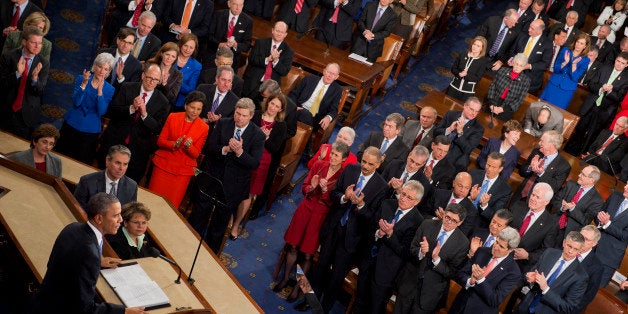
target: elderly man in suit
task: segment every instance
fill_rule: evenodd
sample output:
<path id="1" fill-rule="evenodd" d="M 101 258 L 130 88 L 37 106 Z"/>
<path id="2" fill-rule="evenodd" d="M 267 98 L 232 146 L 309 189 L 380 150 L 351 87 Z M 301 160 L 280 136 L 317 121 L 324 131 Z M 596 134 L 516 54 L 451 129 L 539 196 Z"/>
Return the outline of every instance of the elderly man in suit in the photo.
<path id="1" fill-rule="evenodd" d="M 158 64 L 148 64 L 142 74 L 142 81 L 135 83 L 130 82 L 122 84 L 116 95 L 110 104 L 107 113 L 110 118 L 109 126 L 103 134 L 98 158 L 101 169 L 104 165 L 105 155 L 112 145 L 126 145 L 130 150 L 134 158 L 129 163 L 127 175 L 138 183 L 143 176 L 150 156 L 156 148 L 152 138 L 159 134 L 166 120 L 169 109 L 169 104 L 167 99 L 160 91 L 155 89 L 161 79 L 161 70 Z"/>
<path id="2" fill-rule="evenodd" d="M 232 67 L 237 70 L 240 64 L 241 54 L 250 50 L 253 27 L 253 21 L 248 15 L 242 12 L 244 0 L 227 0 L 228 9 L 216 11 L 209 29 L 209 38 L 207 47 L 208 53 L 207 60 L 211 63 L 204 66 L 212 67 L 211 60 L 215 60 L 215 53 L 219 47 L 225 47 L 230 49 L 233 53 L 233 63 Z"/>
<path id="3" fill-rule="evenodd" d="M 117 314 L 146 313 L 143 308 L 125 308 L 121 305 L 106 303 L 95 303 L 94 299 L 96 295 L 96 284 L 103 260 L 112 265 L 119 263 L 119 259 L 102 258 L 103 235 L 116 234 L 122 221 L 121 212 L 121 204 L 115 196 L 104 193 L 98 193 L 92 197 L 85 208 L 88 220 L 86 223 L 75 222 L 65 226 L 58 236 L 50 254 L 47 266 L 47 270 L 41 285 L 32 302 L 29 313 L 48 313 L 58 311 L 73 313 L 106 313 Z"/>
<path id="4" fill-rule="evenodd" d="M 162 33 L 160 37 L 164 43 L 170 41 L 175 42 L 179 39 L 179 34 L 192 33 L 202 40 L 201 43 L 203 43 L 203 39 L 208 35 L 214 8 L 214 3 L 210 0 L 197 0 L 193 1 L 181 0 L 171 0 L 164 9 L 164 13 L 161 17 L 163 21 Z"/>
<path id="5" fill-rule="evenodd" d="M 214 66 L 203 69 L 200 74 L 198 82 L 198 85 L 205 84 L 216 84 L 216 76 L 217 68 L 223 66 L 231 67 L 233 70 L 234 55 L 231 49 L 227 47 L 219 47 L 216 52 L 214 62 Z M 243 79 L 238 76 L 234 69 L 234 75 L 233 73 L 231 92 L 233 92 L 236 96 L 241 97 L 243 87 L 244 83 Z"/>
<path id="6" fill-rule="evenodd" d="M 615 271 L 620 265 L 628 244 L 628 185 L 626 185 L 623 190 L 614 192 L 606 201 L 602 210 L 597 214 L 596 221 L 598 228 L 602 234 L 598 245 L 596 249 L 596 254 L 604 266 L 604 268 L 600 282 L 600 287 L 606 286 Z"/>
<path id="7" fill-rule="evenodd" d="M 454 178 L 456 174 L 455 166 L 446 158 L 451 146 L 451 140 L 447 137 L 443 135 L 435 136 L 434 140 L 431 144 L 431 151 L 425 166 L 422 170 L 429 181 L 433 189 L 435 188 L 450 189 Z"/>
<path id="8" fill-rule="evenodd" d="M 580 171 L 577 181 L 570 180 L 555 196 L 552 202 L 556 218 L 558 221 L 558 230 L 556 241 L 557 249 L 564 238 L 570 231 L 579 230 L 584 226 L 590 224 L 597 214 L 602 208 L 604 202 L 602 198 L 595 188 L 596 183 L 600 180 L 600 170 L 595 166 L 587 166 Z"/>
<path id="9" fill-rule="evenodd" d="M 475 97 L 469 97 L 465 102 L 462 111 L 451 110 L 446 113 L 438 126 L 434 129 L 434 136 L 443 135 L 447 136 L 451 141 L 451 148 L 447 156 L 451 163 L 453 163 L 457 171 L 462 171 L 466 170 L 469 163 L 469 156 L 472 150 L 477 147 L 481 140 L 484 132 L 484 127 L 476 120 L 477 115 L 481 109 L 482 105 L 481 101 Z"/>
<path id="10" fill-rule="evenodd" d="M 230 217 L 236 214 L 237 208 L 241 201 L 249 197 L 249 191 L 251 171 L 256 170 L 259 164 L 264 147 L 265 136 L 260 128 L 250 121 L 255 111 L 255 104 L 249 98 L 242 98 L 236 103 L 233 117 L 225 117 L 218 120 L 209 138 L 209 151 L 200 169 L 216 178 L 222 185 L 219 189 L 217 197 L 227 206 L 217 206 L 213 214 L 209 228 L 205 231 L 206 226 L 210 213 L 210 204 L 201 200 L 195 202 L 194 210 L 189 219 L 190 223 L 199 234 L 206 234 L 205 239 L 212 251 L 219 256 L 223 237 L 227 228 Z"/>
<path id="11" fill-rule="evenodd" d="M 498 152 L 491 152 L 488 156 L 484 170 L 474 169 L 469 172 L 472 179 L 470 194 L 470 200 L 477 209 L 479 214 L 476 220 L 476 226 L 486 228 L 497 210 L 504 208 L 511 196 L 512 190 L 506 181 L 500 176 L 505 160 L 504 155 Z"/>
<path id="12" fill-rule="evenodd" d="M 74 196 L 84 210 L 86 209 L 90 198 L 95 194 L 103 192 L 116 196 L 122 205 L 132 202 L 137 201 L 137 182 L 125 175 L 131 158 L 131 151 L 126 147 L 122 145 L 114 145 L 109 148 L 106 158 L 106 169 L 97 172 L 81 176 L 74 192 Z"/>
<path id="13" fill-rule="evenodd" d="M 212 125 L 221 118 L 232 117 L 235 109 L 235 106 L 239 99 L 231 90 L 232 86 L 233 78 L 235 75 L 233 69 L 227 66 L 219 66 L 216 71 L 215 84 L 199 84 L 196 90 L 203 92 L 208 100 L 206 104 L 204 104 L 200 117 L 207 123 Z"/>
<path id="14" fill-rule="evenodd" d="M 156 22 L 156 15 L 160 9 L 159 5 L 160 0 L 115 0 L 115 8 L 108 22 L 104 27 L 109 36 L 113 36 L 123 27 L 134 28 L 138 28 L 140 24 L 141 16 L 144 12 L 152 12 L 155 17 Z"/>
<path id="15" fill-rule="evenodd" d="M 149 59 L 154 57 L 162 45 L 161 40 L 151 32 L 155 25 L 157 20 L 156 15 L 151 11 L 145 11 L 140 15 L 137 26 L 135 30 L 137 39 L 131 51 L 132 56 L 141 62 L 145 62 Z"/>
<path id="16" fill-rule="evenodd" d="M 280 82 L 282 77 L 286 75 L 291 69 L 294 52 L 284 40 L 288 33 L 288 27 L 286 23 L 279 21 L 274 24 L 271 38 L 261 38 L 256 40 L 256 44 L 250 52 L 248 61 L 249 63 L 248 69 L 244 76 L 243 96 L 252 97 L 257 92 L 258 88 L 263 81 L 270 79 Z"/>
<path id="17" fill-rule="evenodd" d="M 611 29 L 609 25 L 602 25 L 599 30 L 597 36 L 591 36 L 591 46 L 594 46 L 598 48 L 599 52 L 598 56 L 601 61 L 605 60 L 607 55 L 610 53 L 613 48 L 613 43 L 607 40 L 607 37 L 610 33 Z"/>
<path id="18" fill-rule="evenodd" d="M 359 274 L 357 286 L 357 295 L 355 307 L 357 313 L 381 313 L 385 312 L 386 305 L 392 293 L 394 283 L 399 272 L 407 261 L 411 259 L 410 254 L 410 246 L 418 227 L 424 219 L 416 207 L 423 197 L 423 186 L 418 181 L 410 180 L 401 186 L 398 200 L 389 199 L 382 202 L 381 210 L 377 213 L 369 229 L 369 234 L 375 234 L 375 237 L 370 237 L 369 248 L 359 265 Z"/>
<path id="19" fill-rule="evenodd" d="M 433 134 L 436 118 L 438 113 L 433 107 L 427 106 L 421 109 L 418 120 L 407 120 L 401 132 L 401 134 L 403 141 L 408 148 L 412 149 L 417 145 L 421 145 L 427 147 L 429 146 L 433 138 Z"/>
<path id="20" fill-rule="evenodd" d="M 578 260 L 586 271 L 588 276 L 587 288 L 578 305 L 576 313 L 582 313 L 594 298 L 598 291 L 599 287 L 599 283 L 603 273 L 603 266 L 594 250 L 595 246 L 599 243 L 601 236 L 601 232 L 593 225 L 586 225 L 580 230 L 580 234 L 584 237 L 584 243 L 580 252 L 578 255 Z"/>
<path id="21" fill-rule="evenodd" d="M 543 133 L 550 130 L 554 130 L 562 134 L 564 121 L 563 115 L 556 107 L 542 101 L 532 102 L 525 116 L 524 121 L 524 132 L 525 132 L 537 138 L 541 137 Z"/>
<path id="22" fill-rule="evenodd" d="M 136 32 L 132 29 L 124 27 L 118 31 L 116 38 L 116 45 L 109 48 L 102 49 L 97 53 L 109 53 L 115 57 L 116 62 L 112 70 L 109 79 L 109 81 L 116 90 L 118 92 L 122 83 L 127 82 L 139 82 L 142 75 L 142 64 L 130 53 L 136 42 Z"/>
<path id="23" fill-rule="evenodd" d="M 593 45 L 590 49 L 587 55 L 590 61 L 588 65 L 587 69 L 578 82 L 582 86 L 588 89 L 591 78 L 594 77 L 599 70 L 603 66 L 602 59 L 599 55 L 600 52 L 598 47 Z"/>
<path id="24" fill-rule="evenodd" d="M 395 308 L 393 313 L 432 313 L 439 308 L 447 294 L 449 287 L 450 280 L 464 265 L 469 244 L 468 240 L 458 228 L 465 220 L 466 212 L 463 206 L 459 204 L 449 204 L 446 209 L 442 220 L 427 219 L 422 222 L 413 238 L 410 250 L 411 257 L 399 275 L 398 290 Z"/>
<path id="25" fill-rule="evenodd" d="M 9 33 L 22 28 L 24 21 L 31 13 L 38 12 L 44 12 L 41 8 L 31 1 L 27 0 L 11 0 L 9 1 L 2 1 L 0 4 L 0 29 L 2 29 L 2 36 L 0 36 L 0 46 L 4 46 L 5 40 Z"/>
<path id="26" fill-rule="evenodd" d="M 384 44 L 384 40 L 392 31 L 398 22 L 399 18 L 390 5 L 394 0 L 380 0 L 377 2 L 371 2 L 367 3 L 358 20 L 356 30 L 353 36 L 351 52 L 367 58 L 371 62 L 375 62 L 377 58 L 381 56 Z"/>
<path id="27" fill-rule="evenodd" d="M 316 33 L 316 39 L 323 41 L 330 45 L 341 49 L 345 42 L 349 42 L 351 38 L 353 21 L 353 17 L 357 14 L 361 4 L 361 0 L 321 0 L 319 3 L 321 9 L 314 22 L 313 25 L 322 29 Z"/>
<path id="28" fill-rule="evenodd" d="M 382 127 L 382 131 L 375 131 L 371 132 L 365 141 L 360 146 L 357 154 L 358 160 L 361 160 L 364 150 L 370 146 L 379 147 L 383 156 L 381 164 L 378 170 L 380 174 L 389 162 L 395 159 L 401 160 L 405 159 L 409 151 L 408 147 L 404 144 L 402 139 L 399 135 L 404 122 L 404 119 L 402 115 L 398 113 L 392 113 L 386 117 Z"/>
<path id="29" fill-rule="evenodd" d="M 401 194 L 403 185 L 410 180 L 418 181 L 423 187 L 423 199 L 426 199 L 430 195 L 431 189 L 431 185 L 429 181 L 422 170 L 426 163 L 429 156 L 429 151 L 425 147 L 418 145 L 413 148 L 408 155 L 406 160 L 394 160 L 390 162 L 382 172 L 382 176 L 388 183 L 390 193 L 386 194 L 388 196 L 399 199 Z"/>
<path id="30" fill-rule="evenodd" d="M 22 47 L 5 53 L 0 58 L 0 83 L 4 96 L 3 105 L 1 109 L 0 127 L 22 138 L 29 139 L 33 129 L 39 122 L 41 110 L 41 97 L 47 82 L 49 70 L 49 62 L 39 54 L 41 50 L 43 35 L 40 29 L 31 25 L 22 30 Z"/>
<path id="31" fill-rule="evenodd" d="M 614 176 L 622 169 L 621 162 L 628 150 L 628 140 L 625 134 L 626 130 L 628 130 L 628 117 L 622 117 L 618 118 L 612 130 L 607 129 L 603 129 L 589 148 L 588 152 L 580 156 L 582 159 L 589 164 L 597 166 L 601 170 Z"/>
<path id="32" fill-rule="evenodd" d="M 476 36 L 484 36 L 487 40 L 487 55 L 494 61 L 500 60 L 509 53 L 510 47 L 517 37 L 519 31 L 516 27 L 517 22 L 519 17 L 516 9 L 507 9 L 502 16 L 494 16 L 487 19 L 483 24 L 479 26 L 477 31 Z"/>
<path id="33" fill-rule="evenodd" d="M 558 22 L 553 25 L 549 33 L 555 33 L 559 29 L 564 29 L 567 35 L 567 39 L 565 45 L 569 46 L 581 32 L 576 24 L 578 21 L 579 13 L 575 11 L 569 11 L 566 15 L 564 22 Z"/>
<path id="34" fill-rule="evenodd" d="M 455 281 L 463 287 L 457 295 L 448 313 L 498 313 L 499 306 L 516 286 L 520 279 L 521 274 L 512 254 L 513 250 L 518 246 L 520 239 L 518 232 L 510 227 L 506 227 L 497 236 L 491 248 L 485 247 L 479 248 L 473 257 L 454 277 Z"/>
<path id="35" fill-rule="evenodd" d="M 549 25 L 549 18 L 546 13 L 546 0 L 534 0 L 531 5 L 520 17 L 517 24 L 520 28 L 520 30 L 524 31 L 528 29 L 531 23 L 532 22 L 539 19 L 543 21 L 544 25 Z M 546 26 L 544 33 L 547 33 L 548 28 Z M 521 2 L 526 0 L 522 0 Z"/>

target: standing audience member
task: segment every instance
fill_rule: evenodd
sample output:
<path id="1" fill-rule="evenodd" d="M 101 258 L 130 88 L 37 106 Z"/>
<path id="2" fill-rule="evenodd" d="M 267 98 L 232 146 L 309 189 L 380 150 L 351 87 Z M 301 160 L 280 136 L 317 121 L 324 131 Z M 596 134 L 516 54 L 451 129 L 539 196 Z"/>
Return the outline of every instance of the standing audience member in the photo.
<path id="1" fill-rule="evenodd" d="M 28 26 L 34 26 L 38 27 L 41 31 L 43 36 L 47 35 L 50 28 L 50 21 L 46 15 L 42 12 L 33 12 L 24 20 L 24 24 L 22 29 Z M 21 30 L 16 30 L 9 33 L 5 41 L 3 46 L 2 53 L 10 51 L 17 48 L 22 48 L 22 41 Z M 47 60 L 50 61 L 50 56 L 52 47 L 52 43 L 46 38 L 42 38 L 42 46 L 41 50 L 40 55 Z"/>
<path id="2" fill-rule="evenodd" d="M 589 304 L 595 297 L 599 289 L 599 284 L 603 271 L 603 267 L 594 250 L 595 246 L 599 243 L 601 236 L 601 232 L 593 225 L 586 225 L 580 230 L 580 234 L 584 237 L 584 243 L 580 252 L 577 258 L 586 271 L 588 276 L 587 289 L 579 303 L 576 313 L 583 313 Z"/>
<path id="3" fill-rule="evenodd" d="M 192 1 L 180 0 L 172 0 L 167 3 L 165 8 L 161 17 L 163 24 L 161 38 L 162 42 L 166 42 L 170 41 L 175 42 L 187 34 L 192 34 L 199 38 L 205 38 L 208 34 L 215 4 L 212 0 L 196 0 Z"/>
<path id="4" fill-rule="evenodd" d="M 393 30 L 399 19 L 393 8 L 389 7 L 393 0 L 380 0 L 377 2 L 373 1 L 366 4 L 357 22 L 357 26 L 353 36 L 351 52 L 365 57 L 368 61 L 373 62 L 382 55 L 384 40 Z"/>
<path id="5" fill-rule="evenodd" d="M 33 131 L 31 138 L 30 149 L 9 155 L 8 158 L 37 169 L 38 170 L 54 176 L 60 179 L 62 178 L 62 163 L 60 157 L 55 154 L 51 153 L 53 148 L 60 137 L 59 131 L 52 124 L 42 124 Z"/>
<path id="6" fill-rule="evenodd" d="M 215 84 L 199 84 L 197 90 L 201 92 L 207 97 L 201 113 L 201 119 L 212 126 L 222 117 L 232 117 L 235 109 L 235 106 L 239 99 L 240 98 L 231 91 L 234 75 L 233 69 L 227 66 L 219 66 L 216 70 Z"/>
<path id="7" fill-rule="evenodd" d="M 477 83 L 481 80 L 490 60 L 486 55 L 487 51 L 487 40 L 481 36 L 476 36 L 471 42 L 469 48 L 466 53 L 461 53 L 452 65 L 451 70 L 454 77 L 447 90 L 447 95 L 455 98 L 460 101 L 464 101 L 468 98 L 475 95 L 475 90 Z"/>
<path id="8" fill-rule="evenodd" d="M 151 32 L 155 25 L 157 20 L 157 18 L 153 12 L 149 11 L 144 11 L 139 17 L 137 26 L 135 30 L 137 40 L 136 41 L 130 53 L 142 63 L 155 56 L 162 44 L 161 40 Z"/>
<path id="9" fill-rule="evenodd" d="M 199 76 L 202 68 L 201 63 L 197 61 L 194 57 L 197 53 L 197 50 L 199 46 L 198 37 L 193 34 L 184 34 L 181 35 L 177 44 L 179 47 L 180 52 L 175 63 L 177 69 L 182 73 L 183 77 L 180 90 L 175 103 L 171 110 L 174 111 L 184 111 L 183 107 L 186 96 L 192 91 L 196 89 Z"/>
<path id="10" fill-rule="evenodd" d="M 215 54 L 214 65 L 211 67 L 207 67 L 201 71 L 198 81 L 198 85 L 205 84 L 215 84 L 216 80 L 216 76 L 217 68 L 223 66 L 231 67 L 233 70 L 234 59 L 234 55 L 231 49 L 227 47 L 219 47 Z M 232 86 L 231 90 L 236 96 L 241 97 L 244 82 L 242 78 L 240 78 L 234 70 L 234 73 L 232 81 Z M 257 103 L 256 106 L 257 109 Z"/>
<path id="11" fill-rule="evenodd" d="M 611 30 L 608 25 L 604 25 L 600 27 L 597 36 L 591 36 L 591 46 L 597 47 L 599 51 L 599 58 L 602 63 L 605 60 L 607 56 L 613 49 L 613 43 L 609 41 L 607 36 L 609 35 Z"/>
<path id="12" fill-rule="evenodd" d="M 431 145 L 431 151 L 427 161 L 426 165 L 423 169 L 424 175 L 426 176 L 433 188 L 437 188 L 450 189 L 456 172 L 455 168 L 451 162 L 446 158 L 451 146 L 451 141 L 446 135 L 440 135 L 435 137 Z"/>
<path id="13" fill-rule="evenodd" d="M 277 14 L 277 21 L 283 21 L 287 24 L 288 28 L 300 34 L 306 33 L 308 30 L 308 25 L 310 17 L 310 10 L 318 4 L 318 0 L 288 0 L 283 3 Z"/>
<path id="14" fill-rule="evenodd" d="M 31 1 L 27 0 L 12 0 L 0 2 L 0 29 L 2 29 L 2 36 L 0 36 L 0 45 L 4 45 L 5 39 L 10 33 L 15 31 L 24 24 L 25 19 L 34 12 L 44 12 L 41 8 Z"/>
<path id="15" fill-rule="evenodd" d="M 487 19 L 483 24 L 479 26 L 476 35 L 486 38 L 487 42 L 488 56 L 491 60 L 490 66 L 493 67 L 496 61 L 501 59 L 508 54 L 510 47 L 517 38 L 519 30 L 516 26 L 519 17 L 516 9 L 507 9 L 502 16 L 493 16 Z"/>
<path id="16" fill-rule="evenodd" d="M 433 132 L 435 128 L 435 123 L 438 112 L 433 107 L 425 106 L 420 111 L 418 120 L 412 119 L 406 121 L 402 130 L 401 134 L 404 144 L 410 149 L 412 149 L 418 145 L 421 145 L 425 147 L 429 147 L 434 137 Z"/>
<path id="17" fill-rule="evenodd" d="M 387 198 L 392 198 L 399 199 L 402 192 L 403 185 L 410 180 L 414 180 L 420 183 L 423 187 L 423 194 L 426 200 L 430 193 L 432 188 L 429 181 L 423 172 L 422 169 L 426 164 L 430 152 L 423 146 L 417 144 L 410 152 L 406 160 L 394 160 L 390 162 L 382 172 L 382 176 L 388 183 L 390 193 L 387 193 Z"/>
<path id="18" fill-rule="evenodd" d="M 150 12 L 154 14 L 158 14 L 158 11 L 163 8 L 158 7 L 163 0 L 147 0 L 143 1 L 135 0 L 115 0 L 115 8 L 111 15 L 107 24 L 103 28 L 111 37 L 118 32 L 120 28 L 124 27 L 133 28 L 138 28 L 140 25 L 141 15 L 145 12 Z"/>
<path id="19" fill-rule="evenodd" d="M 318 159 L 319 160 L 329 161 L 332 145 L 333 144 L 322 144 L 318 150 L 308 162 L 307 166 L 310 170 Z M 334 142 L 341 142 L 345 144 L 350 148 L 353 143 L 356 135 L 354 130 L 352 128 L 345 126 L 340 129 L 337 134 Z M 356 155 L 349 151 L 348 155 L 343 164 L 343 168 L 350 164 L 354 164 L 358 163 Z"/>
<path id="20" fill-rule="evenodd" d="M 472 237 L 470 237 L 470 245 L 468 257 L 472 258 L 477 250 L 481 247 L 492 247 L 501 231 L 510 225 L 513 218 L 512 214 L 507 208 L 503 208 L 496 211 L 489 223 L 488 228 L 479 227 L 474 230 Z"/>
<path id="21" fill-rule="evenodd" d="M 512 69 L 508 68 L 501 68 L 498 70 L 494 80 L 489 86 L 487 98 L 488 103 L 486 109 L 491 115 L 503 121 L 507 121 L 511 119 L 514 114 L 522 103 L 530 88 L 531 80 L 526 74 L 521 72 L 528 66 L 528 59 L 524 53 L 519 53 L 513 57 L 512 65 Z"/>
<path id="22" fill-rule="evenodd" d="M 99 137 L 102 131 L 101 118 L 106 113 L 115 91 L 114 87 L 106 81 L 115 63 L 115 59 L 110 53 L 100 53 L 94 60 L 91 71 L 83 70 L 83 73 L 76 76 L 71 106 L 64 116 L 64 122 L 60 132 L 65 140 L 61 140 L 57 146 L 58 152 L 75 159 L 88 165 L 92 165 L 97 149 Z"/>
<path id="23" fill-rule="evenodd" d="M 160 84 L 156 87 L 167 98 L 171 107 L 174 106 L 181 88 L 183 80 L 183 74 L 174 65 L 177 60 L 180 53 L 179 47 L 174 42 L 167 42 L 156 52 L 155 56 L 147 61 L 149 63 L 154 63 L 160 66 L 162 75 Z"/>
<path id="24" fill-rule="evenodd" d="M 151 256 L 151 247 L 148 242 L 146 235 L 148 224 L 151 217 L 151 211 L 145 204 L 138 202 L 131 202 L 122 206 L 121 216 L 124 224 L 119 228 L 117 233 L 112 235 L 106 235 L 105 237 L 120 259 L 124 260 L 141 258 Z"/>
<path id="25" fill-rule="evenodd" d="M 500 138 L 493 137 L 488 139 L 487 143 L 483 147 L 477 159 L 477 164 L 479 169 L 485 169 L 488 157 L 492 152 L 498 152 L 504 155 L 505 159 L 500 176 L 503 180 L 508 180 L 518 163 L 521 153 L 516 145 L 520 138 L 522 130 L 521 124 L 515 120 L 507 120 L 502 126 Z"/>
<path id="26" fill-rule="evenodd" d="M 590 61 L 588 66 L 586 70 L 578 82 L 578 84 L 584 87 L 588 90 L 588 85 L 591 77 L 595 76 L 598 71 L 602 66 L 602 63 L 598 60 L 602 60 L 599 57 L 599 51 L 600 53 L 598 46 L 592 45 L 587 56 Z M 593 38 L 590 39 L 594 42 Z"/>
<path id="27" fill-rule="evenodd" d="M 605 7 L 602 12 L 597 19 L 597 27 L 590 33 L 594 36 L 598 36 L 598 33 L 602 26 L 607 26 L 611 29 L 608 35 L 608 40 L 610 43 L 614 43 L 616 38 L 616 32 L 620 30 L 624 26 L 624 22 L 626 19 L 626 14 L 625 10 L 626 0 L 615 0 L 613 4 Z M 610 4 L 610 0 L 608 3 Z"/>
<path id="28" fill-rule="evenodd" d="M 579 26 L 575 24 L 578 23 L 579 18 L 580 14 L 577 12 L 572 10 L 567 13 L 565 18 L 562 22 L 558 19 L 556 19 L 560 22 L 555 23 L 550 31 L 551 33 L 555 33 L 559 29 L 564 29 L 566 33 L 567 38 L 565 44 L 570 46 L 574 42 L 577 35 L 583 33 L 579 30 Z"/>
<path id="29" fill-rule="evenodd" d="M 518 22 L 520 29 L 524 31 L 528 29 L 532 21 L 539 19 L 542 20 L 546 27 L 544 32 L 546 35 L 548 31 L 549 19 L 546 12 L 546 0 L 534 0 L 529 8 L 526 12 L 524 16 L 522 16 Z"/>
<path id="30" fill-rule="evenodd" d="M 555 63 L 559 53 L 560 49 L 565 45 L 567 38 L 567 34 L 564 28 L 560 28 L 558 29 L 550 31 L 550 35 L 553 36 L 552 47 L 552 57 L 548 69 L 551 72 L 553 72 Z"/>
<path id="31" fill-rule="evenodd" d="M 332 46 L 342 49 L 344 44 L 351 41 L 352 33 L 353 17 L 360 11 L 361 0 L 322 0 L 319 2 L 321 10 L 312 24 L 320 29 L 315 36 L 317 40 L 322 41 Z"/>
<path id="32" fill-rule="evenodd" d="M 485 165 L 485 170 L 475 169 L 468 171 L 472 179 L 471 188 L 469 198 L 477 209 L 478 213 L 478 217 L 476 220 L 476 226 L 484 227 L 488 226 L 496 211 L 500 209 L 505 208 L 511 195 L 512 191 L 506 180 L 500 176 L 501 173 L 504 168 L 505 156 L 496 151 L 489 154 Z"/>
<path id="33" fill-rule="evenodd" d="M 596 250 L 596 254 L 604 266 L 599 286 L 604 287 L 607 285 L 615 271 L 620 266 L 623 257 L 628 246 L 628 218 L 628 185 L 626 185 L 622 191 L 617 191 L 613 192 L 606 201 L 603 208 L 597 215 L 595 221 L 602 235 Z"/>
<path id="34" fill-rule="evenodd" d="M 116 45 L 109 48 L 100 49 L 99 53 L 108 53 L 114 56 L 116 61 L 112 69 L 111 76 L 109 80 L 112 86 L 118 90 L 123 82 L 140 82 L 142 71 L 142 64 L 130 53 L 137 39 L 136 34 L 134 30 L 123 26 L 118 32 L 116 36 Z"/>
<path id="35" fill-rule="evenodd" d="M 228 48 L 232 53 L 232 67 L 236 72 L 240 65 L 242 53 L 246 53 L 250 50 L 253 27 L 253 21 L 248 15 L 242 12 L 244 4 L 244 0 L 230 0 L 226 2 L 229 9 L 216 11 L 210 25 L 209 32 L 207 49 L 208 53 L 204 67 L 213 68 L 212 64 L 206 61 L 210 62 L 216 58 L 215 53 L 220 48 Z"/>
<path id="36" fill-rule="evenodd" d="M 537 101 L 532 103 L 525 116 L 524 121 L 524 126 L 523 131 L 539 139 L 545 131 L 554 130 L 562 134 L 563 130 L 564 120 L 562 113 L 555 107 L 541 101 Z"/>
<path id="37" fill-rule="evenodd" d="M 599 168 L 603 171 L 614 176 L 622 169 L 621 161 L 628 151 L 628 140 L 625 134 L 628 129 L 628 117 L 620 117 L 611 130 L 605 129 L 602 130 L 590 147 L 587 153 L 580 156 L 586 162 Z"/>
<path id="38" fill-rule="evenodd" d="M 393 113 L 388 115 L 383 123 L 381 132 L 377 131 L 371 132 L 364 142 L 360 146 L 357 154 L 358 160 L 361 160 L 365 149 L 372 146 L 379 147 L 383 156 L 380 167 L 377 169 L 380 174 L 388 163 L 394 159 L 403 160 L 405 159 L 409 151 L 408 147 L 404 144 L 402 139 L 399 135 L 403 126 L 404 120 L 403 116 L 398 113 Z"/>

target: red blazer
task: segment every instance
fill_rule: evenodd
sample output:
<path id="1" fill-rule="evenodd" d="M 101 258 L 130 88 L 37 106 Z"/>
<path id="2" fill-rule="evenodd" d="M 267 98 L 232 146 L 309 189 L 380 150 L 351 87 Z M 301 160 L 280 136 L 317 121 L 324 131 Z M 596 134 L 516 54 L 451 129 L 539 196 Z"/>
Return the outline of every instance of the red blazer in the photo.
<path id="1" fill-rule="evenodd" d="M 185 112 L 177 112 L 169 115 L 158 139 L 158 149 L 155 153 L 153 160 L 154 165 L 166 171 L 176 175 L 193 175 L 195 166 L 197 168 L 197 158 L 201 152 L 208 135 L 208 126 L 205 122 L 198 118 L 194 120 L 188 130 L 186 130 L 185 116 Z M 175 141 L 184 134 L 186 139 L 191 138 L 193 142 L 189 149 L 185 149 L 183 144 L 185 139 L 178 148 L 174 148 Z"/>

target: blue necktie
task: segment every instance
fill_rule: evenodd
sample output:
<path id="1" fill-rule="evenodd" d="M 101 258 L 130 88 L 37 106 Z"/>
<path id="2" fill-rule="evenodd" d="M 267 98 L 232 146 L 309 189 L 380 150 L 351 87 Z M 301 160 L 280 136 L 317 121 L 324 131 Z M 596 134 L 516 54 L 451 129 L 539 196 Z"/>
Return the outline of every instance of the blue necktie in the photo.
<path id="1" fill-rule="evenodd" d="M 389 144 L 389 140 L 388 139 L 384 139 L 384 140 L 380 149 L 382 154 L 387 150 Z"/>
<path id="2" fill-rule="evenodd" d="M 445 239 L 446 233 L 447 232 L 443 230 L 440 234 L 437 240 L 440 244 L 442 248 Z"/>
<path id="3" fill-rule="evenodd" d="M 373 257 L 377 256 L 379 250 L 380 244 L 380 242 L 377 242 L 372 246 L 371 251 L 371 257 Z M 397 222 L 402 212 L 399 208 L 395 213 L 394 217 L 389 220 L 388 219 L 388 223 Z"/>
<path id="4" fill-rule="evenodd" d="M 480 201 L 481 197 L 482 194 L 486 193 L 488 189 L 489 181 L 488 179 L 485 179 L 478 195 L 476 198 L 473 203 L 477 207 Z"/>
<path id="5" fill-rule="evenodd" d="M 624 199 L 624 200 L 620 205 L 620 206 L 617 211 L 614 217 L 615 218 L 617 217 L 625 211 L 628 206 L 628 199 Z"/>
<path id="6" fill-rule="evenodd" d="M 349 217 L 350 212 L 352 208 L 352 206 L 349 206 L 342 217 L 340 221 L 341 222 L 341 226 L 346 226 L 347 221 Z M 364 176 L 362 175 L 360 175 L 359 179 L 356 185 L 355 186 L 354 190 L 359 192 L 355 195 L 359 196 L 361 194 L 362 184 L 363 186 Z"/>
<path id="7" fill-rule="evenodd" d="M 239 141 L 241 137 L 241 130 L 242 129 L 238 128 L 237 127 L 236 132 L 234 136 L 235 139 Z"/>
<path id="8" fill-rule="evenodd" d="M 403 212 L 399 209 L 398 209 L 395 214 L 393 218 L 392 219 L 388 221 L 388 223 L 392 223 L 392 222 L 396 223 L 397 222 L 399 218 L 402 213 Z"/>
<path id="9" fill-rule="evenodd" d="M 103 242 L 100 242 L 99 245 L 99 257 L 102 257 L 102 250 Z"/>
<path id="10" fill-rule="evenodd" d="M 491 247 L 492 243 L 493 245 L 494 237 L 491 235 L 489 235 L 485 243 L 484 242 L 484 247 Z"/>
<path id="11" fill-rule="evenodd" d="M 547 283 L 549 287 L 553 283 L 560 273 L 565 262 L 566 261 L 561 259 L 559 265 L 556 269 L 550 276 L 547 280 Z M 540 301 L 542 294 L 538 293 L 534 298 L 529 307 L 530 313 L 535 313 L 537 307 Z"/>

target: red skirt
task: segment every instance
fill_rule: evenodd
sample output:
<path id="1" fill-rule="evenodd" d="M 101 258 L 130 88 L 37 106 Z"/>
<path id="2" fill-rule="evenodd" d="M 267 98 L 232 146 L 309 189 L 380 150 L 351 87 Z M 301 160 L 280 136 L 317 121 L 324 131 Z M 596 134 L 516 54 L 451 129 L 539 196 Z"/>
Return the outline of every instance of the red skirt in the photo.
<path id="1" fill-rule="evenodd" d="M 251 177 L 250 194 L 256 195 L 260 195 L 262 193 L 263 189 L 268 173 L 269 168 L 271 161 L 271 155 L 265 148 L 264 150 L 258 168 L 251 172 Z"/>
<path id="2" fill-rule="evenodd" d="M 301 252 L 308 254 L 314 254 L 318 248 L 319 244 L 319 231 L 330 209 L 325 205 L 318 202 L 318 198 L 312 199 L 305 197 L 296 210 L 288 227 L 284 235 L 285 242 L 291 245 L 298 247 Z"/>
<path id="3" fill-rule="evenodd" d="M 191 175 L 176 175 L 162 169 L 155 165 L 153 169 L 149 186 L 150 190 L 158 194 L 167 198 L 177 210 L 184 196 L 191 178 Z"/>

